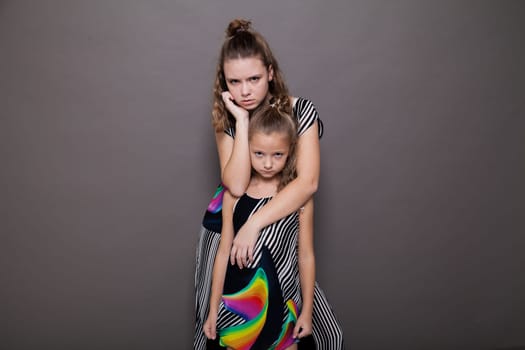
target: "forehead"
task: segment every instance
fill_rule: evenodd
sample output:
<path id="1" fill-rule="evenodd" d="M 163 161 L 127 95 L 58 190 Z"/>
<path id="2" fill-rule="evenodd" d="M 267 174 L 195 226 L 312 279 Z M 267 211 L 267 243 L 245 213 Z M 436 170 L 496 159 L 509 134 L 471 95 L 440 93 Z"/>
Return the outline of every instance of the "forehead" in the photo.
<path id="1" fill-rule="evenodd" d="M 273 132 L 268 134 L 261 132 L 255 132 L 252 136 L 250 140 L 250 146 L 260 149 L 269 150 L 280 150 L 287 149 L 290 144 L 288 136 L 285 132 Z"/>
<path id="2" fill-rule="evenodd" d="M 265 73 L 267 71 L 264 65 L 262 60 L 258 57 L 249 57 L 245 58 L 228 59 L 224 61 L 223 69 L 226 77 L 247 77 L 251 76 Z"/>

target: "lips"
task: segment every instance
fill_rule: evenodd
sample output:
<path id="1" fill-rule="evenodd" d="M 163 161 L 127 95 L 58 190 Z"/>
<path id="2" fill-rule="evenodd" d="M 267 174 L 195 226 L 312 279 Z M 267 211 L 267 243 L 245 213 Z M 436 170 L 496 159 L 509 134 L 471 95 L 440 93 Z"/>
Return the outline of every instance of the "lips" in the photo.
<path id="1" fill-rule="evenodd" d="M 251 105 L 255 103 L 255 100 L 251 99 L 253 100 L 242 100 L 241 103 L 246 106 Z"/>

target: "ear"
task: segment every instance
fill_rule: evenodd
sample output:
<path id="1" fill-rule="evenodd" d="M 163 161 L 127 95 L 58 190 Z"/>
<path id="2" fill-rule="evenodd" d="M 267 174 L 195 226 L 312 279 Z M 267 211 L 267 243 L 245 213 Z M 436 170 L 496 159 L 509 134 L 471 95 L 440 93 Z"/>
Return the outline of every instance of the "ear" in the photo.
<path id="1" fill-rule="evenodd" d="M 270 64 L 268 68 L 268 74 L 269 76 L 268 81 L 272 81 L 273 79 L 273 74 L 274 74 L 272 65 Z"/>

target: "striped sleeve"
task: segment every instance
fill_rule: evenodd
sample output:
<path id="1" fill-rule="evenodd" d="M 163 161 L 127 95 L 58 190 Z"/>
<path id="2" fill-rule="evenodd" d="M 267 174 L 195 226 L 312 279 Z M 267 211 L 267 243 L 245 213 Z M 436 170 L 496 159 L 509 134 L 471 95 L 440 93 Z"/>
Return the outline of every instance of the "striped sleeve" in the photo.
<path id="1" fill-rule="evenodd" d="M 230 127 L 224 130 L 224 132 L 228 135 L 233 138 L 235 138 L 235 129 L 234 127 Z"/>
<path id="2" fill-rule="evenodd" d="M 311 101 L 305 98 L 299 97 L 296 102 L 293 109 L 294 113 L 298 120 L 299 128 L 298 132 L 299 136 L 308 130 L 317 120 L 319 129 L 319 138 L 321 138 L 323 134 L 323 124 L 315 107 Z"/>

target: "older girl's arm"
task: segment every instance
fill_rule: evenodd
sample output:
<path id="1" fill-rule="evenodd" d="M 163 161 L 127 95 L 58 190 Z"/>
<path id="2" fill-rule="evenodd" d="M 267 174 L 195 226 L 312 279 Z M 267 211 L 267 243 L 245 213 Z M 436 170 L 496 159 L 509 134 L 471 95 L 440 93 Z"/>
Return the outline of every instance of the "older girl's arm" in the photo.
<path id="1" fill-rule="evenodd" d="M 249 155 L 248 134 L 248 121 L 244 122 L 236 122 L 236 134 L 234 139 L 223 131 L 216 132 L 216 141 L 220 164 L 221 172 L 221 180 L 224 185 L 234 196 L 239 197 L 244 193 L 248 185 L 250 177 L 251 164 Z"/>
<path id="2" fill-rule="evenodd" d="M 216 142 L 219 156 L 222 182 L 234 196 L 239 197 L 243 194 L 247 187 L 250 179 L 251 164 L 249 153 L 248 131 L 249 121 L 249 112 L 235 104 L 230 93 L 226 91 L 221 94 L 227 109 L 231 112 L 235 119 L 235 137 L 230 136 L 221 130 L 216 133 Z"/>
<path id="3" fill-rule="evenodd" d="M 320 170 L 320 150 L 318 133 L 320 128 L 316 122 L 309 129 L 299 137 L 297 149 L 297 177 L 278 193 L 273 199 L 251 216 L 249 220 L 243 225 L 237 234 L 232 247 L 231 254 L 231 258 L 236 260 L 238 264 L 246 266 L 248 262 L 253 260 L 253 250 L 259 233 L 261 229 L 299 209 L 302 205 L 308 201 L 317 190 Z"/>

